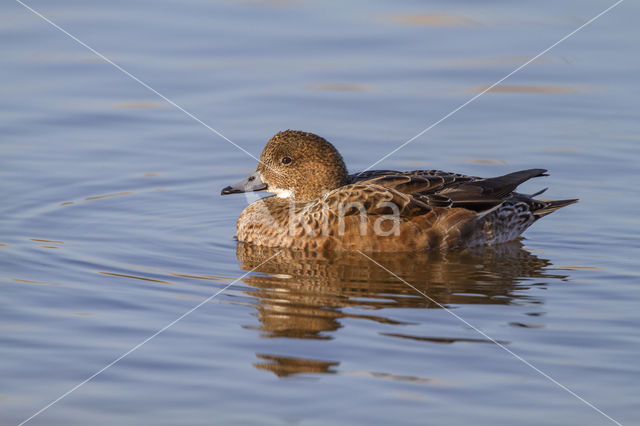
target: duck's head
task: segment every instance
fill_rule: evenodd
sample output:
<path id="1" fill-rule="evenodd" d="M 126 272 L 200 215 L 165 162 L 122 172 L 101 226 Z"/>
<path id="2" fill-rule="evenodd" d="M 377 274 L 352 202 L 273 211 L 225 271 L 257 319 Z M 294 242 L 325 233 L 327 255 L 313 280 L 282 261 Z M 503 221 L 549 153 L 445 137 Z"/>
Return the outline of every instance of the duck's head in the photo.
<path id="1" fill-rule="evenodd" d="M 308 202 L 318 198 L 325 192 L 339 187 L 346 184 L 348 179 L 347 169 L 341 156 L 334 146 L 323 138 L 311 133 L 290 130 L 278 133 L 270 139 L 261 154 L 256 172 L 241 182 L 227 187 L 222 190 L 222 195 L 228 194 L 262 190 L 273 193 L 282 198 L 291 198 L 301 202 Z"/>

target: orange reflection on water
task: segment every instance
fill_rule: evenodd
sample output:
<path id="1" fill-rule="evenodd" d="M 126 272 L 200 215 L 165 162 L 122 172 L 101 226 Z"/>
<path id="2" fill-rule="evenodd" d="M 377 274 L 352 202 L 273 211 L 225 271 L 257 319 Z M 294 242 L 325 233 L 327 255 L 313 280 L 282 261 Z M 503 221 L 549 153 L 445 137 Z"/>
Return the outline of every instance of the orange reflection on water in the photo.
<path id="1" fill-rule="evenodd" d="M 281 356 L 256 353 L 256 357 L 266 361 L 252 364 L 257 368 L 270 371 L 280 377 L 287 377 L 295 374 L 308 373 L 334 373 L 337 372 L 331 368 L 340 364 L 338 362 L 307 359 L 302 358 Z"/>
<path id="2" fill-rule="evenodd" d="M 468 304 L 507 305 L 517 303 L 542 303 L 526 290 L 541 284 L 546 279 L 562 279 L 567 277 L 550 270 L 551 262 L 526 251 L 518 241 L 493 247 L 481 247 L 462 251 L 378 254 L 369 254 L 372 258 L 410 283 L 429 297 L 424 297 L 357 252 L 351 253 L 309 252 L 265 248 L 239 243 L 236 252 L 242 269 L 258 271 L 242 280 L 253 288 L 246 293 L 254 298 L 259 324 L 244 327 L 260 330 L 262 337 L 330 340 L 345 324 L 344 320 L 353 318 L 392 325 L 408 324 L 389 317 L 393 309 L 426 309 Z M 463 342 L 470 343 L 496 343 L 473 336 L 416 336 L 404 333 L 383 333 L 386 337 L 407 339 L 434 344 Z M 271 359 L 268 365 L 261 364 L 258 368 L 273 369 L 280 368 L 283 361 Z M 282 252 L 269 262 L 259 265 L 278 251 Z"/>

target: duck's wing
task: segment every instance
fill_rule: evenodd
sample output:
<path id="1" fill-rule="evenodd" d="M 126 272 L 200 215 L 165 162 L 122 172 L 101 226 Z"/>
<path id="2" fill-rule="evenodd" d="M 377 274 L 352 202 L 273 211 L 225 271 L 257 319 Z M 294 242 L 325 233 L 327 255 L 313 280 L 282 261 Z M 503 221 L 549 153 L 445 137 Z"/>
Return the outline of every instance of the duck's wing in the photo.
<path id="1" fill-rule="evenodd" d="M 368 183 L 356 183 L 341 187 L 329 192 L 323 197 L 307 206 L 305 214 L 313 216 L 314 213 L 327 212 L 332 212 L 342 216 L 365 214 L 370 216 L 383 215 L 398 215 L 402 217 L 410 217 L 422 215 L 429 212 L 436 206 L 449 205 L 450 201 L 443 197 L 434 196 L 432 200 L 430 197 L 417 197 L 385 186 Z"/>
<path id="2" fill-rule="evenodd" d="M 372 171 L 351 175 L 359 184 L 373 184 L 386 187 L 411 196 L 432 206 L 442 206 L 461 207 L 480 212 L 496 206 L 503 202 L 505 198 L 511 195 L 518 185 L 534 177 L 546 176 L 546 169 L 528 169 L 493 178 L 482 178 L 437 170 L 419 170 L 404 172 L 399 172 L 388 170 Z"/>
<path id="3" fill-rule="evenodd" d="M 475 202 L 485 200 L 502 200 L 513 192 L 520 184 L 534 177 L 547 176 L 545 169 L 528 169 L 497 177 L 478 179 L 456 185 L 449 186 L 439 191 L 440 194 L 451 198 L 454 203 Z"/>
<path id="4" fill-rule="evenodd" d="M 454 173 L 446 172 L 439 170 L 416 170 L 412 171 L 374 170 L 350 175 L 350 179 L 360 185 L 372 185 L 384 187 L 398 192 L 411 197 L 416 202 L 422 203 L 430 207 L 448 207 L 452 206 L 452 200 L 447 196 L 441 195 L 442 190 L 453 187 L 479 179 L 475 177 Z"/>
<path id="5" fill-rule="evenodd" d="M 400 177 L 400 176 L 409 177 L 421 177 L 425 178 L 436 177 L 444 178 L 448 182 L 463 182 L 475 180 L 480 178 L 469 176 L 457 173 L 447 172 L 440 170 L 430 169 L 428 170 L 398 171 L 392 170 L 371 170 L 349 175 L 349 183 L 356 183 L 378 178 L 389 178 L 393 176 Z"/>
<path id="6" fill-rule="evenodd" d="M 354 183 L 379 185 L 394 189 L 406 194 L 417 195 L 423 195 L 434 194 L 448 187 L 458 186 L 463 183 L 473 181 L 479 178 L 435 170 L 419 170 L 402 172 L 389 170 L 377 170 L 375 171 L 368 171 L 361 174 L 354 174 L 350 176 Z"/>

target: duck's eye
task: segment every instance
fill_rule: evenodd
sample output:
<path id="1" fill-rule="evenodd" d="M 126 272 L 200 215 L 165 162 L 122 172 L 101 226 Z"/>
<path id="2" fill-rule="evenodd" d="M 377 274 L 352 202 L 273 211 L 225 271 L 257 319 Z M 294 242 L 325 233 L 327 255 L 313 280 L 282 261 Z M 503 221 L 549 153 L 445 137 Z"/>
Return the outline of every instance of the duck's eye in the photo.
<path id="1" fill-rule="evenodd" d="M 284 157 L 283 157 L 281 161 L 282 161 L 283 164 L 289 164 L 293 161 L 292 160 L 290 157 L 286 156 Z"/>

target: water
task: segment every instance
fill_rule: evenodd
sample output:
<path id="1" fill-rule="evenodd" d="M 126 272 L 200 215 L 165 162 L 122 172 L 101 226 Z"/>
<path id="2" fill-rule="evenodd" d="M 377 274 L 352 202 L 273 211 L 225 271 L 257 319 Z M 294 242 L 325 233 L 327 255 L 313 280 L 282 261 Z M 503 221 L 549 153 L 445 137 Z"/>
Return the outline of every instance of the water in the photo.
<path id="1" fill-rule="evenodd" d="M 17 425 L 199 304 L 206 303 L 29 421 L 32 425 L 319 424 L 606 424 L 612 421 L 503 349 L 513 352 L 623 425 L 638 423 L 640 336 L 638 141 L 638 4 L 626 1 L 504 82 L 380 163 L 378 168 L 437 168 L 486 177 L 532 167 L 547 167 L 552 174 L 521 187 L 527 193 L 549 186 L 548 197 L 582 199 L 535 224 L 518 243 L 467 252 L 374 257 L 415 289 L 359 255 L 318 254 L 310 259 L 289 251 L 249 272 L 272 254 L 234 242 L 235 220 L 250 198 L 218 195 L 221 188 L 240 179 L 255 167 L 255 160 L 13 1 L 2 3 L 0 194 L 0 340 L 0 423 Z M 37 0 L 29 5 L 257 157 L 271 134 L 289 128 L 316 132 L 339 147 L 352 172 L 364 169 L 613 3 L 600 1 L 516 3 L 492 2 L 322 2 L 284 1 L 86 2 Z"/>

